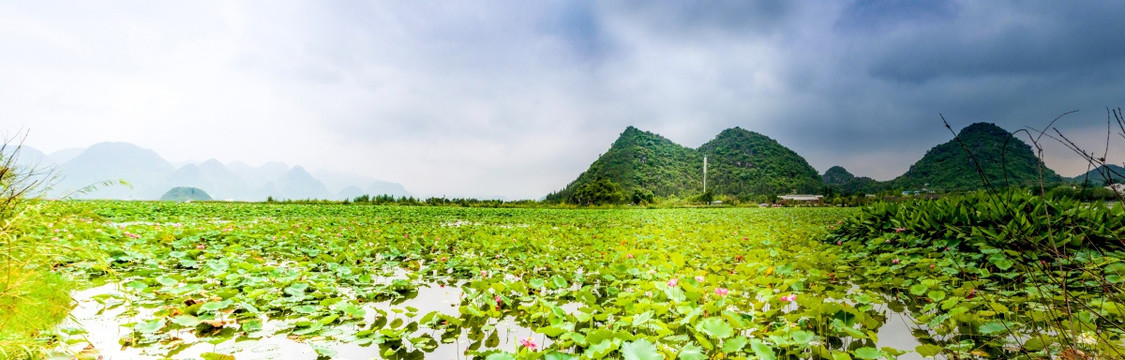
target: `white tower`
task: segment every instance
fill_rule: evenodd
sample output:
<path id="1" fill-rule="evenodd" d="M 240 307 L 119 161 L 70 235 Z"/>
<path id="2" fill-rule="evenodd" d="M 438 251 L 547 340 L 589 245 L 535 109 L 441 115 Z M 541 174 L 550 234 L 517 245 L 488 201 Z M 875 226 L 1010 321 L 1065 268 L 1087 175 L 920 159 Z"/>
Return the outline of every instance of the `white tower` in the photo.
<path id="1" fill-rule="evenodd" d="M 704 175 L 703 184 L 703 190 L 705 194 L 706 192 L 707 178 L 707 158 L 705 155 L 703 165 L 703 177 Z"/>

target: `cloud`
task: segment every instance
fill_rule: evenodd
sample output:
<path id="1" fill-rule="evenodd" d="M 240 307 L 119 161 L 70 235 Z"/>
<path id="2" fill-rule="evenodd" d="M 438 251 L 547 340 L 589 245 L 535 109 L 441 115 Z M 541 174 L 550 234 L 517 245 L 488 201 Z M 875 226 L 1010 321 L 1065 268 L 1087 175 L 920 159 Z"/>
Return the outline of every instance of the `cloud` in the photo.
<path id="1" fill-rule="evenodd" d="M 1078 77 L 1094 68 L 1119 65 L 1125 57 L 1125 47 L 1115 45 L 1125 27 L 1118 16 L 1125 12 L 1125 4 L 1106 2 L 1074 7 L 1058 3 L 1047 3 L 1035 8 L 1022 8 L 999 2 L 974 3 L 948 22 L 902 31 L 906 34 L 887 35 L 881 43 L 883 51 L 875 56 L 870 68 L 871 75 L 879 79 L 919 83 L 940 77 L 973 78 L 991 76 L 1064 74 Z"/>
<path id="2" fill-rule="evenodd" d="M 0 5 L 0 69 L 0 128 L 31 128 L 30 145 L 49 151 L 118 139 L 150 148 L 175 161 L 215 158 L 255 163 L 276 160 L 399 181 L 418 195 L 537 197 L 561 188 L 584 170 L 629 125 L 656 132 L 686 146 L 697 147 L 724 129 L 738 126 L 765 134 L 802 154 L 820 171 L 839 164 L 859 175 L 887 179 L 901 174 L 930 147 L 950 139 L 937 114 L 944 114 L 955 127 L 988 120 L 1011 130 L 1042 125 L 1061 112 L 1082 109 L 1058 126 L 1094 144 L 1107 106 L 1120 106 L 1125 88 L 1125 48 L 1118 46 L 1125 6 L 1111 2 L 1060 4 L 1054 2 L 882 1 L 833 2 L 791 1 L 689 3 L 510 1 L 464 4 L 437 2 L 243 2 L 135 3 L 125 1 L 96 3 L 8 2 Z M 1048 165 L 1069 176 L 1082 170 L 1064 156 L 1050 155 Z"/>

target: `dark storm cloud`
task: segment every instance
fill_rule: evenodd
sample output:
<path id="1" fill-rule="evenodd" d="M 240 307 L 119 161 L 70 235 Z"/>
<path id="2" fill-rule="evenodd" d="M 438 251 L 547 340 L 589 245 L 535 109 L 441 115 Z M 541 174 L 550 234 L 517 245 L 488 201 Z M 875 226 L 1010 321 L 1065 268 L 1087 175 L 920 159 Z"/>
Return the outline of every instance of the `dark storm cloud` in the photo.
<path id="1" fill-rule="evenodd" d="M 716 31 L 739 33 L 744 32 L 769 32 L 779 27 L 787 25 L 795 3 L 790 1 L 772 0 L 763 1 L 660 2 L 642 1 L 608 2 L 613 12 L 619 12 L 639 19 L 650 26 L 653 31 L 680 36 L 698 36 L 702 33 Z"/>
<path id="2" fill-rule="evenodd" d="M 955 1 L 941 0 L 897 1 L 857 1 L 846 5 L 835 22 L 835 27 L 840 30 L 866 33 L 888 31 L 900 26 L 909 26 L 914 27 L 928 23 L 943 22 L 953 19 L 961 9 Z"/>
<path id="3" fill-rule="evenodd" d="M 881 47 L 883 51 L 875 56 L 869 72 L 880 79 L 918 83 L 940 77 L 980 77 L 994 75 L 1050 75 L 1059 74 L 1078 76 L 1109 66 L 1119 66 L 1125 57 L 1125 46 L 1121 46 L 1125 25 L 1120 16 L 1125 8 L 1125 2 L 1089 2 L 1080 4 L 1061 2 L 1041 3 L 1034 7 L 1013 6 L 1009 4 L 984 2 L 977 5 L 994 5 L 979 12 L 966 14 L 955 21 L 944 22 L 937 26 L 926 26 L 902 36 L 889 35 Z"/>
<path id="4" fill-rule="evenodd" d="M 797 138 L 788 134 L 820 135 L 816 146 L 808 147 L 806 156 L 819 169 L 838 164 L 851 168 L 861 168 L 880 179 L 899 175 L 930 146 L 949 140 L 951 135 L 942 127 L 938 113 L 944 114 L 956 129 L 975 121 L 995 122 L 1010 130 L 1042 126 L 1059 114 L 1076 108 L 1084 111 L 1057 124 L 1063 129 L 1080 133 L 1104 119 L 1104 108 L 1121 104 L 1125 66 L 1125 47 L 1118 46 L 1125 24 L 1120 21 L 1125 5 L 1111 2 L 1071 3 L 1045 2 L 967 2 L 929 1 L 921 2 L 856 2 L 840 8 L 831 32 L 817 34 L 821 45 L 815 50 L 831 57 L 820 62 L 834 78 L 810 88 L 818 101 L 810 107 L 820 111 L 797 110 L 787 115 L 792 121 L 779 131 L 779 137 Z M 1066 174 L 1077 171 L 1061 156 L 1048 163 Z M 870 162 L 862 159 L 881 156 L 894 161 Z M 796 57 L 809 54 L 813 49 L 804 49 L 788 55 Z M 801 120 L 803 116 L 814 115 L 818 120 Z"/>

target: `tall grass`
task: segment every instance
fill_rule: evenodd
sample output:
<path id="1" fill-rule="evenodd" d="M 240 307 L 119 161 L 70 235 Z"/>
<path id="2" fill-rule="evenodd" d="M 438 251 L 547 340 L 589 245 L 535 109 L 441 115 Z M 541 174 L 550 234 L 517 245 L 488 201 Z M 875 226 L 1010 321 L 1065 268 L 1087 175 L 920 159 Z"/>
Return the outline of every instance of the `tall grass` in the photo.
<path id="1" fill-rule="evenodd" d="M 25 165 L 19 162 L 23 138 L 13 145 L 7 138 L 0 147 L 0 359 L 29 359 L 42 357 L 44 348 L 50 345 L 44 335 L 65 318 L 71 306 L 69 294 L 72 286 L 68 279 L 52 271 L 52 260 L 59 257 L 61 249 L 50 241 L 44 231 L 36 231 L 36 227 L 43 219 L 39 212 L 42 202 L 40 197 L 52 180 L 52 169 L 43 170 L 34 165 Z"/>
<path id="2" fill-rule="evenodd" d="M 1047 224 L 1035 233 L 1001 235 L 999 240 L 1010 245 L 1023 245 L 1020 259 L 1013 268 L 1041 296 L 1031 301 L 1050 313 L 1044 332 L 1029 338 L 1008 327 L 1009 335 L 1019 343 L 1021 355 L 1033 358 L 1043 355 L 1053 358 L 1076 359 L 1125 358 L 1125 349 L 1121 342 L 1125 327 L 1120 316 L 1120 304 L 1125 304 L 1125 287 L 1122 283 L 1120 264 L 1125 240 L 1118 235 L 1103 236 L 1119 232 L 1121 228 L 1107 225 L 1120 221 L 1120 211 L 1101 211 L 1102 216 L 1085 216 L 1105 209 L 1103 204 L 1025 207 L 1019 197 L 1009 192 L 1005 195 L 988 182 L 979 163 L 975 166 L 990 197 L 1014 217 L 1025 216 L 1033 220 L 1024 223 Z M 1053 119 L 1042 129 L 1028 128 L 1014 132 L 1026 136 L 1039 158 L 1039 185 L 1030 193 L 1046 199 L 1049 195 L 1044 179 L 1044 142 L 1054 140 L 1078 156 L 1090 170 L 1096 169 L 1100 179 L 1084 179 L 1078 194 L 1090 193 L 1091 180 L 1098 184 L 1109 184 L 1122 175 L 1107 167 L 1111 163 L 1109 151 L 1111 142 L 1118 137 L 1125 140 L 1125 117 L 1120 109 L 1107 109 L 1105 145 L 1102 151 L 1089 151 L 1071 140 L 1054 125 L 1061 119 L 1078 111 L 1066 112 Z M 1125 196 L 1112 191 L 1112 201 L 1101 200 L 1125 207 Z M 1059 220 L 1078 218 L 1087 228 Z M 1042 350 L 1032 355 L 1027 352 L 1033 342 Z M 1052 261 L 1035 261 L 1035 254 L 1047 255 Z"/>

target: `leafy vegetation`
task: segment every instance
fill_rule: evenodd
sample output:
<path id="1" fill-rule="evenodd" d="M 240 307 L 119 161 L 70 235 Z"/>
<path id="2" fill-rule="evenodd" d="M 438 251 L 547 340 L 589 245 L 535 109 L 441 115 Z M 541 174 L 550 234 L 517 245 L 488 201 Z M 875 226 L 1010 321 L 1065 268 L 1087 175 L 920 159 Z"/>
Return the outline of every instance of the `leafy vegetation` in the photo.
<path id="1" fill-rule="evenodd" d="M 1069 199 L 1045 199 L 1019 192 L 997 195 L 981 194 L 895 204 L 878 204 L 863 209 L 858 217 L 844 221 L 827 239 L 854 265 L 850 274 L 889 295 L 904 300 L 919 325 L 914 334 L 925 340 L 925 351 L 959 357 L 1019 358 L 1030 359 L 1057 357 L 1072 359 L 1094 358 L 1095 353 L 1108 358 L 1122 357 L 1125 315 L 1122 311 L 1124 270 L 1125 211 L 1119 206 L 1109 209 L 1101 203 L 1085 204 Z"/>
<path id="2" fill-rule="evenodd" d="M 43 220 L 39 215 L 40 204 L 34 199 L 51 179 L 51 171 L 25 167 L 19 161 L 20 145 L 9 146 L 6 141 L 0 148 L 0 358 L 24 359 L 41 356 L 35 340 L 42 332 L 50 330 L 65 317 L 69 308 L 68 292 L 73 285 L 65 278 L 50 271 L 49 264 L 63 251 L 80 252 L 47 241 L 42 237 L 29 234 L 33 226 L 42 226 L 31 220 Z"/>
<path id="3" fill-rule="evenodd" d="M 875 343 L 888 300 L 839 276 L 837 248 L 819 242 L 828 226 L 852 212 L 844 208 L 619 210 L 481 209 L 438 207 L 386 207 L 341 205 L 103 202 L 55 202 L 46 211 L 70 243 L 104 255 L 63 259 L 56 266 L 59 271 L 89 282 L 120 284 L 121 294 L 100 301 L 126 308 L 122 344 L 164 356 L 189 351 L 194 342 L 166 340 L 199 337 L 198 343 L 259 339 L 278 335 L 308 343 L 329 358 L 340 341 L 370 347 L 385 357 L 418 356 L 466 338 L 469 344 L 455 351 L 491 358 L 565 358 L 569 356 L 645 358 L 674 357 L 873 357 L 892 356 L 901 352 Z M 460 288 L 449 310 L 400 307 L 395 304 L 441 286 Z M 500 341 L 515 326 L 535 333 L 525 345 Z M 81 340 L 64 332 L 57 337 L 64 342 Z"/>
<path id="4" fill-rule="evenodd" d="M 238 354 L 233 344 L 280 338 L 304 344 L 326 359 L 352 349 L 389 358 L 468 355 L 483 358 L 759 358 L 862 359 L 893 358 L 905 352 L 965 358 L 1035 358 L 1066 353 L 1114 355 L 1120 350 L 1123 318 L 1120 282 L 1125 281 L 1123 209 L 1012 193 L 997 196 L 981 193 L 968 196 L 873 205 L 860 210 L 835 208 L 605 209 L 505 209 L 317 204 L 170 203 L 148 202 L 45 202 L 25 233 L 31 239 L 58 238 L 65 246 L 89 252 L 60 254 L 47 268 L 87 285 L 112 284 L 120 291 L 95 298 L 108 312 L 117 311 L 122 326 L 120 344 L 155 357 L 194 353 L 202 346 L 215 357 Z M 919 343 L 886 345 L 879 337 L 890 316 L 908 316 Z M 82 331 L 66 326 L 50 337 L 73 353 L 87 347 Z M 449 301 L 440 307 L 419 306 L 415 297 Z"/>

